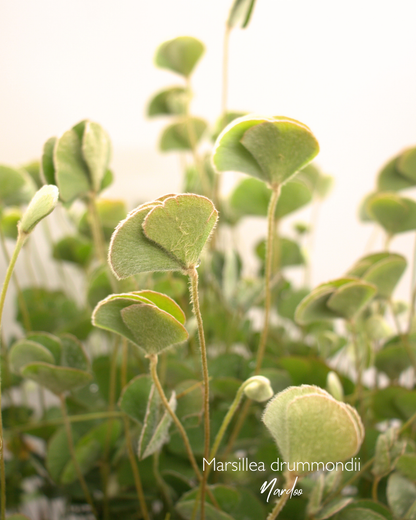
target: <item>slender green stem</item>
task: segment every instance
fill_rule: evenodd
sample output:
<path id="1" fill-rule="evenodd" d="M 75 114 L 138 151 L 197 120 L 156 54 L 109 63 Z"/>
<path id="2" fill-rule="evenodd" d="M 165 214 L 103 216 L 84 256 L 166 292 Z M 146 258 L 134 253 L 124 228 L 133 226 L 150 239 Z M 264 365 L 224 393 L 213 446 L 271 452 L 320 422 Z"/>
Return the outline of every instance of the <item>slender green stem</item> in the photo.
<path id="1" fill-rule="evenodd" d="M 157 371 L 157 367 L 158 359 L 157 355 L 151 354 L 153 355 L 149 355 L 150 367 L 151 376 L 163 404 L 176 426 L 183 440 L 188 457 L 190 462 L 197 477 L 199 481 L 202 481 L 202 476 L 200 472 L 195 458 L 186 432 L 182 424 L 177 416 L 170 406 L 163 389 L 158 376 Z"/>
<path id="2" fill-rule="evenodd" d="M 192 90 L 189 76 L 186 79 L 186 87 L 188 96 L 188 100 L 186 104 L 185 122 L 189 139 L 189 143 L 191 147 L 191 151 L 195 166 L 195 167 L 199 174 L 203 190 L 205 195 L 210 196 L 209 182 L 208 181 L 205 167 L 198 153 L 197 146 L 197 138 L 191 115 L 190 114 L 190 101 Z"/>
<path id="3" fill-rule="evenodd" d="M 202 483 L 207 480 L 202 477 L 206 474 L 205 470 L 203 476 L 199 469 L 195 458 L 185 429 L 177 416 L 170 406 L 159 379 L 157 372 L 157 367 L 158 359 L 157 355 L 152 354 L 147 356 L 150 362 L 150 370 L 151 376 L 163 404 L 176 426 L 182 438 L 189 460 L 198 479 L 201 484 L 200 490 L 202 495 Z M 208 489 L 207 492 L 215 507 L 219 508 L 218 504 L 210 489 Z M 207 460 L 208 456 L 205 457 Z"/>
<path id="4" fill-rule="evenodd" d="M 263 329 L 261 334 L 256 363 L 255 374 L 259 373 L 261 369 L 267 341 L 269 328 L 271 301 L 271 283 L 272 269 L 274 228 L 274 218 L 277 204 L 280 194 L 280 185 L 273 187 L 268 209 L 268 232 L 266 246 L 265 277 L 265 308 Z"/>
<path id="5" fill-rule="evenodd" d="M 22 314 L 23 323 L 26 331 L 31 331 L 31 324 L 29 314 L 18 279 L 15 272 L 13 272 L 12 277 L 16 290 L 18 303 L 20 310 Z M 3 251 L 7 264 L 10 264 L 10 256 L 7 247 L 4 234 L 2 229 L 0 227 L 0 236 L 1 244 Z"/>
<path id="6" fill-rule="evenodd" d="M 105 411 L 107 412 L 98 412 L 87 414 L 83 414 L 68 416 L 68 421 L 71 423 L 91 421 L 101 419 L 122 417 L 123 413 L 115 411 L 111 412 Z M 41 428 L 52 426 L 58 426 L 64 423 L 62 418 L 52 420 L 37 422 L 17 426 L 12 428 L 6 429 L 14 434 L 21 433 Z"/>
<path id="7" fill-rule="evenodd" d="M 19 231 L 17 240 L 14 251 L 10 260 L 0 296 L 0 330 L 1 330 L 3 310 L 8 287 L 11 279 L 18 256 L 25 242 L 27 235 Z M 1 520 L 5 520 L 6 508 L 6 485 L 5 476 L 4 453 L 4 448 L 3 429 L 1 409 L 1 373 L 0 376 L 0 464 L 1 504 L 0 514 L 1 516 Z"/>
<path id="8" fill-rule="evenodd" d="M 372 498 L 374 502 L 378 502 L 378 485 L 380 481 L 380 477 L 376 476 L 375 476 L 373 481 L 372 488 Z"/>
<path id="9" fill-rule="evenodd" d="M 244 390 L 247 385 L 247 380 L 239 387 L 234 400 L 225 416 L 223 421 L 214 441 L 214 443 L 211 449 L 210 456 L 210 461 L 215 457 L 222 440 L 227 429 L 240 403 L 244 393 Z M 211 467 L 210 465 L 207 469 L 207 480 L 208 478 Z"/>
<path id="10" fill-rule="evenodd" d="M 198 275 L 197 270 L 194 268 L 188 272 L 191 283 L 191 294 L 193 307 L 193 311 L 196 317 L 198 326 L 198 334 L 201 353 L 201 360 L 204 385 L 204 457 L 206 460 L 209 456 L 210 448 L 210 426 L 209 403 L 209 378 L 207 356 L 203 323 L 199 305 L 198 282 Z M 201 486 L 201 520 L 204 520 L 205 516 L 205 497 L 207 478 L 207 471 L 203 469 L 203 474 Z"/>
<path id="11" fill-rule="evenodd" d="M 129 459 L 133 474 L 134 480 L 142 515 L 145 520 L 150 520 L 149 514 L 145 499 L 139 470 L 132 445 L 132 441 L 129 424 L 129 420 L 126 414 L 123 414 L 123 420 L 125 433 L 125 437 Z M 121 382 L 122 389 L 126 386 L 127 382 L 128 347 L 127 341 L 123 339 L 122 348 Z"/>
<path id="12" fill-rule="evenodd" d="M 105 440 L 102 471 L 103 491 L 104 495 L 103 499 L 104 519 L 107 520 L 110 518 L 110 514 L 108 492 L 108 478 L 110 470 L 109 455 L 112 429 L 113 425 L 113 417 L 110 417 L 107 422 L 107 428 Z M 119 336 L 116 336 L 115 339 L 111 358 L 110 367 L 109 401 L 108 410 L 110 412 L 114 411 L 115 405 L 116 382 L 117 370 L 117 358 L 119 347 Z"/>
<path id="13" fill-rule="evenodd" d="M 65 396 L 62 394 L 60 395 L 61 407 L 66 433 L 67 435 L 68 445 L 70 453 L 78 479 L 83 490 L 85 498 L 91 508 L 93 515 L 97 518 L 97 513 L 90 493 L 88 487 L 84 478 L 76 456 L 70 421 L 68 419 Z"/>

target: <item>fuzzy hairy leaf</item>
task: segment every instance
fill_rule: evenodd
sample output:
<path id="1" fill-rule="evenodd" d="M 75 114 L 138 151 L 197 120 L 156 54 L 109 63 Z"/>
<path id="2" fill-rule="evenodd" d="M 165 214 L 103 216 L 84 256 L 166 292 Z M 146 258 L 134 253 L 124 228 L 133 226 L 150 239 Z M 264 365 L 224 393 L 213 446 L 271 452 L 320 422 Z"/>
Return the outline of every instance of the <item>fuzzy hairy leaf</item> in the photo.
<path id="1" fill-rule="evenodd" d="M 59 192 L 57 187 L 53 185 L 46 185 L 39 189 L 30 202 L 20 222 L 19 227 L 22 232 L 27 234 L 31 232 L 40 221 L 51 213 L 55 208 L 58 202 Z"/>
<path id="2" fill-rule="evenodd" d="M 24 377 L 32 380 L 51 391 L 54 394 L 59 395 L 63 393 L 83 386 L 89 382 L 93 377 L 87 372 L 82 370 L 66 367 L 60 367 L 45 363 L 38 362 L 28 364 L 23 367 L 21 373 Z"/>
<path id="3" fill-rule="evenodd" d="M 171 124 L 163 131 L 160 141 L 160 147 L 161 151 L 180 150 L 192 150 L 193 145 L 198 143 L 207 128 L 207 124 L 203 119 L 192 117 L 189 123 L 185 120 Z"/>
<path id="4" fill-rule="evenodd" d="M 111 146 L 110 139 L 106 131 L 97 123 L 88 120 L 85 125 L 82 141 L 82 152 L 83 158 L 88 168 L 92 188 L 97 193 L 100 191 L 104 177 L 108 168 L 111 152 Z"/>

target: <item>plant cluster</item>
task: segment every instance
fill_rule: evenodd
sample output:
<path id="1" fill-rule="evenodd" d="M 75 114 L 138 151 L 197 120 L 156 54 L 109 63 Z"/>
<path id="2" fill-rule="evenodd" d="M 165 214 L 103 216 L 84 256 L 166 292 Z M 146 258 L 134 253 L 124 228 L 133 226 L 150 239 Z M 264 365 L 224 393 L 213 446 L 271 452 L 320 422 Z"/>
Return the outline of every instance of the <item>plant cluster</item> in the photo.
<path id="1" fill-rule="evenodd" d="M 15 315 L 22 334 L 16 337 L 1 336 L 0 519 L 22 520 L 25 506 L 38 503 L 37 519 L 69 518 L 170 520 L 256 520 L 260 519 L 409 520 L 416 519 L 416 332 L 415 327 L 416 257 L 415 253 L 410 303 L 394 300 L 394 291 L 408 264 L 406 257 L 389 250 L 396 234 L 416 232 L 416 202 L 400 193 L 416 185 L 416 147 L 403 151 L 380 170 L 375 191 L 365 198 L 359 216 L 385 232 L 385 249 L 364 255 L 344 274 L 315 288 L 310 288 L 310 260 L 304 250 L 317 222 L 294 224 L 292 236 L 282 236 L 282 221 L 308 204 L 318 208 L 330 190 L 332 179 L 312 163 L 319 151 L 318 140 L 306 125 L 288 117 L 246 115 L 227 111 L 226 51 L 224 61 L 222 113 L 212 129 L 207 122 L 191 114 L 191 77 L 205 46 L 195 38 L 180 37 L 161 44 L 156 53 L 155 64 L 181 76 L 183 83 L 158 92 L 149 103 L 147 114 L 171 119 L 160 139 L 160 150 L 179 153 L 185 163 L 182 194 L 164 194 L 129 211 L 123 201 L 104 198 L 101 194 L 112 182 L 110 137 L 98 123 L 86 120 L 46 142 L 40 160 L 19 168 L 0 165 L 0 240 L 8 267 L 0 297 L 0 324 L 8 286 L 14 284 L 17 297 Z M 31 264 L 30 244 L 35 226 L 42 227 L 62 285 L 54 291 L 41 282 L 22 287 L 13 269 L 20 254 Z M 255 247 L 259 268 L 256 276 L 245 276 L 245 260 L 230 239 L 247 217 L 258 217 L 265 236 Z M 255 0 L 235 0 L 226 25 L 225 44 L 234 28 L 248 26 Z M 58 212 L 65 213 L 73 229 L 69 235 L 52 238 L 48 222 Z M 227 198 L 222 196 L 221 175 L 229 170 L 246 174 Z M 69 263 L 82 273 L 85 293 L 74 298 L 67 267 Z M 290 266 L 304 271 L 304 283 L 296 286 L 287 271 Z M 276 498 L 272 488 L 302 490 L 290 499 L 288 491 Z M 327 468 L 352 459 L 352 471 Z M 247 460 L 265 467 L 260 471 L 247 470 Z"/>

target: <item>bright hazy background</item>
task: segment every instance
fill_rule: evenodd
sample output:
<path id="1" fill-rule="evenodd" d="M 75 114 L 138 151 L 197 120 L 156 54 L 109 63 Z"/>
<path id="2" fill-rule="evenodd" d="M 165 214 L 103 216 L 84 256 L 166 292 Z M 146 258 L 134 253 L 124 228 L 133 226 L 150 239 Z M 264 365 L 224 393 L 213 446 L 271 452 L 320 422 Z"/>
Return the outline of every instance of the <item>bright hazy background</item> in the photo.
<path id="1" fill-rule="evenodd" d="M 44 142 L 53 135 L 59 135 L 81 119 L 88 118 L 101 122 L 113 140 L 113 166 L 117 181 L 105 195 L 127 198 L 130 205 L 173 191 L 180 191 L 179 159 L 175 153 L 160 155 L 157 151 L 158 136 L 166 121 L 147 121 L 145 114 L 147 101 L 155 91 L 181 83 L 180 77 L 152 66 L 155 49 L 163 41 L 181 35 L 195 36 L 205 43 L 207 50 L 193 77 L 194 97 L 192 112 L 213 122 L 220 112 L 223 30 L 231 0 L 26 0 L 2 0 L 0 10 L 0 163 L 17 165 L 39 157 Z M 267 115 L 286 115 L 308 124 L 322 145 L 317 163 L 336 180 L 333 192 L 320 211 L 312 279 L 313 285 L 340 276 L 364 251 L 373 226 L 358 224 L 357 207 L 363 196 L 375 186 L 375 174 L 389 158 L 405 147 L 416 144 L 416 36 L 415 29 L 416 3 L 412 0 L 351 0 L 347 3 L 328 0 L 258 0 L 249 29 L 232 31 L 230 51 L 229 108 Z M 245 224 L 244 247 L 250 247 L 249 233 L 265 236 L 266 221 L 252 218 Z M 403 234 L 392 242 L 392 250 L 411 256 L 412 234 Z M 399 297 L 408 299 L 410 274 L 409 269 L 399 288 Z M 294 216 L 295 220 L 309 220 L 311 208 Z M 229 188 L 236 176 L 230 173 L 224 183 Z M 375 247 L 382 247 L 381 232 Z"/>

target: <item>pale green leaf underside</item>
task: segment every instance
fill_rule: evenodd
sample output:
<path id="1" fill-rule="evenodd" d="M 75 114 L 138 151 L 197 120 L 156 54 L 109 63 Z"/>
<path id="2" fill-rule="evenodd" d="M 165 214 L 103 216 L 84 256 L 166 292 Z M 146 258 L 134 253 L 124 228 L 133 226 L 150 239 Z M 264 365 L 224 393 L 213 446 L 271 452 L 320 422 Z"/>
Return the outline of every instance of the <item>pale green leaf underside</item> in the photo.
<path id="1" fill-rule="evenodd" d="M 81 142 L 75 130 L 71 129 L 63 134 L 56 142 L 54 152 L 54 159 L 56 183 L 58 184 L 61 199 L 66 202 L 70 202 L 79 196 L 85 195 L 91 190 L 91 181 L 89 175 L 88 168 L 82 156 Z"/>
<path id="2" fill-rule="evenodd" d="M 149 300 L 134 293 L 130 293 L 122 295 L 113 295 L 99 303 L 93 313 L 93 325 L 122 335 L 149 354 L 156 354 L 173 345 L 187 340 L 188 334 L 183 324 L 170 314 L 154 305 Z M 178 313 L 177 307 L 173 310 Z M 169 302 L 170 306 L 174 305 Z"/>
<path id="3" fill-rule="evenodd" d="M 387 501 L 394 515 L 398 518 L 405 518 L 408 520 L 414 520 L 415 516 L 407 516 L 408 512 L 415 509 L 416 499 L 416 485 L 406 478 L 397 473 L 393 473 L 388 479 L 387 488 Z"/>
<path id="4" fill-rule="evenodd" d="M 56 137 L 52 137 L 46 141 L 43 147 L 41 162 L 41 172 L 44 180 L 46 184 L 56 184 L 55 171 L 54 161 L 53 156 L 56 143 L 57 139 Z"/>
<path id="5" fill-rule="evenodd" d="M 92 188 L 97 193 L 99 192 L 101 187 L 104 176 L 108 168 L 108 165 L 110 160 L 111 148 L 110 138 L 103 128 L 97 123 L 89 121 L 86 122 L 82 142 L 82 151 L 83 157 L 88 168 L 91 179 Z"/>
<path id="6" fill-rule="evenodd" d="M 120 222 L 112 236 L 109 252 L 109 262 L 112 269 L 117 278 L 121 279 L 144 272 L 161 271 L 175 271 L 183 269 L 181 264 L 156 244 L 148 240 L 143 231 L 142 225 L 146 216 L 156 203 L 141 206 L 131 212 L 124 221 Z"/>
<path id="7" fill-rule="evenodd" d="M 155 206 L 146 216 L 143 226 L 145 235 L 163 249 L 181 265 L 184 270 L 197 266 L 201 252 L 217 221 L 218 213 L 211 201 L 205 197 L 193 194 L 182 194 L 166 199 L 161 206 Z"/>
<path id="8" fill-rule="evenodd" d="M 327 306 L 333 311 L 337 313 L 342 317 L 346 319 L 350 319 L 356 316 L 376 294 L 376 290 L 375 286 L 363 282 L 357 281 L 346 284 L 341 287 L 331 295 L 327 302 Z"/>
<path id="9" fill-rule="evenodd" d="M 21 372 L 23 376 L 36 382 L 57 395 L 59 395 L 63 393 L 85 385 L 93 378 L 88 372 L 68 367 L 60 367 L 40 362 L 38 363 L 32 363 L 24 366 Z"/>
<path id="10" fill-rule="evenodd" d="M 315 157 L 319 151 L 319 145 L 309 128 L 301 123 L 292 119 L 281 117 L 265 118 L 249 116 L 245 116 L 234 121 L 227 126 L 216 141 L 213 157 L 214 164 L 219 171 L 239 171 L 258 178 L 272 185 L 283 184 L 298 171 Z"/>
<path id="11" fill-rule="evenodd" d="M 172 418 L 169 413 L 165 411 L 161 419 L 153 433 L 145 446 L 143 442 L 139 448 L 139 455 L 142 460 L 146 458 L 156 452 L 159 451 L 162 446 L 169 441 L 169 429 L 172 422 Z M 169 401 L 170 408 L 175 412 L 176 411 L 177 403 L 175 392 L 173 392 L 171 397 Z"/>

